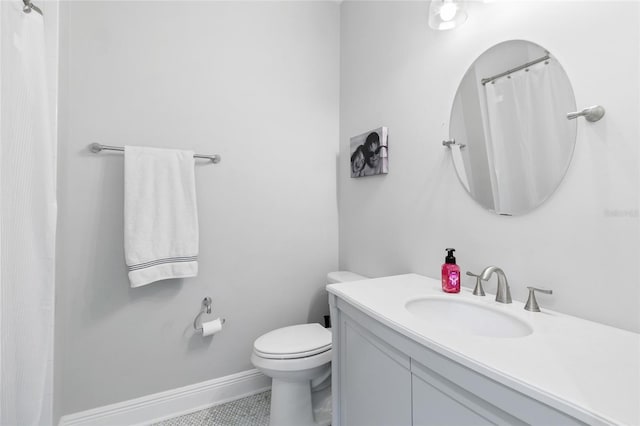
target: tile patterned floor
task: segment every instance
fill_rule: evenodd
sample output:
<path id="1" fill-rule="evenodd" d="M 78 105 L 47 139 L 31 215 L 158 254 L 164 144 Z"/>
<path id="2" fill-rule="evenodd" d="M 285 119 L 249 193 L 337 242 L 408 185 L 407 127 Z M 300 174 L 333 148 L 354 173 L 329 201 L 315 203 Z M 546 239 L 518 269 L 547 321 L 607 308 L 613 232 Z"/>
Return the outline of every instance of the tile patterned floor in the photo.
<path id="1" fill-rule="evenodd" d="M 156 424 L 153 426 L 253 426 L 268 426 L 270 409 L 271 392 L 268 391 L 241 399 L 186 415 L 166 420 Z"/>

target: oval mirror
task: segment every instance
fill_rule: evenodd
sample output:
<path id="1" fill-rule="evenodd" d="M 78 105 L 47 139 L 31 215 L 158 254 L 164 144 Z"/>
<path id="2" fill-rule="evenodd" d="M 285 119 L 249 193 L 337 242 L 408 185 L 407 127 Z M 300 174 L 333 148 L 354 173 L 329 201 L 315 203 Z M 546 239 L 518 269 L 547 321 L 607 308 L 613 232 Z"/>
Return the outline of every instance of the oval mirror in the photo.
<path id="1" fill-rule="evenodd" d="M 566 114 L 577 110 L 574 95 L 568 77 L 559 63 L 545 48 L 527 41 L 515 40 L 501 43 L 489 49 L 476 59 L 464 76 L 457 90 L 452 109 L 450 123 L 450 138 L 456 142 L 450 145 L 454 165 L 460 181 L 472 198 L 486 209 L 501 215 L 522 215 L 538 207 L 557 189 L 567 170 L 574 150 L 576 135 L 576 120 L 567 120 Z"/>

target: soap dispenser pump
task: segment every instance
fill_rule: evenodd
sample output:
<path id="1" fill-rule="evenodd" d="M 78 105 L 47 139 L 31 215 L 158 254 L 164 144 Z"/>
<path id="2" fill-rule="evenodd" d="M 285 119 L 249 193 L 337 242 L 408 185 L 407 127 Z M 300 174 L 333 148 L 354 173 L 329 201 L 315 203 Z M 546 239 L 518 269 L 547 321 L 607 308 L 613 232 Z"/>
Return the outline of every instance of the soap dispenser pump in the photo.
<path id="1" fill-rule="evenodd" d="M 447 248 L 446 250 L 448 253 L 445 259 L 445 262 L 442 266 L 442 290 L 447 293 L 460 293 L 460 271 L 459 267 L 456 263 L 456 259 L 452 253 L 456 250 L 452 248 Z"/>

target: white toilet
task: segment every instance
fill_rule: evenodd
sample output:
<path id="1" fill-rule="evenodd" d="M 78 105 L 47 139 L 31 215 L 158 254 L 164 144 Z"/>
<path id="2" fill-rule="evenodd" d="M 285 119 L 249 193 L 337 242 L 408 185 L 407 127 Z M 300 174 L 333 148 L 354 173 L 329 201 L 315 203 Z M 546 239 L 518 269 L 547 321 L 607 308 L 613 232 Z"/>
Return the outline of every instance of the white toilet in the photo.
<path id="1" fill-rule="evenodd" d="M 332 338 L 330 330 L 323 327 L 318 323 L 294 325 L 274 330 L 263 335 L 255 340 L 251 361 L 255 367 L 267 376 L 272 378 L 272 387 L 270 421 L 270 426 L 328 426 L 331 421 L 331 350 Z M 346 271 L 328 273 L 328 284 L 366 279 L 366 277 Z"/>

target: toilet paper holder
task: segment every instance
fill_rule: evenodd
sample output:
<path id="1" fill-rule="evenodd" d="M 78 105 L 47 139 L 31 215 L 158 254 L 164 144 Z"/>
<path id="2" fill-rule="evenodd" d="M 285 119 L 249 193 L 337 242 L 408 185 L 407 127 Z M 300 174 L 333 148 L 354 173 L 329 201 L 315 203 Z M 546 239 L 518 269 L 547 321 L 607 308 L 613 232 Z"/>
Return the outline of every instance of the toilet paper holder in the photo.
<path id="1" fill-rule="evenodd" d="M 200 311 L 195 318 L 193 324 L 194 329 L 199 332 L 202 332 L 203 330 L 201 318 L 204 313 L 210 314 L 212 310 L 212 299 L 209 297 L 205 297 L 202 301 L 201 307 Z M 220 323 L 224 324 L 226 321 L 226 319 L 222 318 Z"/>

